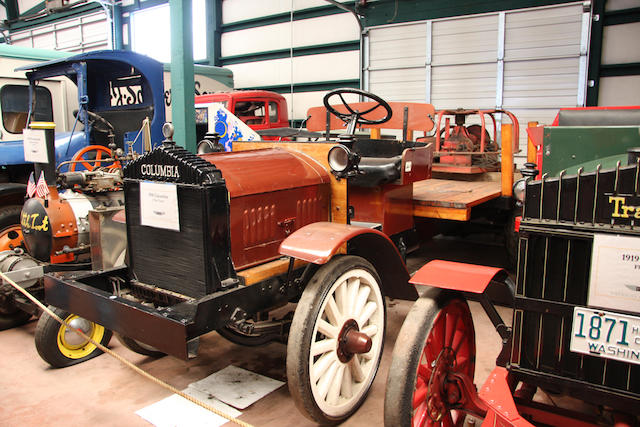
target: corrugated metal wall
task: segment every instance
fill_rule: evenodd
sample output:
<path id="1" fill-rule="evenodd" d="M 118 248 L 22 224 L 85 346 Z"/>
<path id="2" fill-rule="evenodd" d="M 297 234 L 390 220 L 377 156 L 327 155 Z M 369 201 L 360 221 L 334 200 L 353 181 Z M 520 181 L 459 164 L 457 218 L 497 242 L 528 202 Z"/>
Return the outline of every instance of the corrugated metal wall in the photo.
<path id="1" fill-rule="evenodd" d="M 523 127 L 530 121 L 551 123 L 559 107 L 573 107 L 584 104 L 586 83 L 586 56 L 588 47 L 589 13 L 583 11 L 582 3 L 502 12 L 369 28 L 365 43 L 367 49 L 364 87 L 388 100 L 430 102 L 438 109 L 451 108 L 487 108 L 502 107 L 515 113 Z M 521 131 L 521 147 L 526 147 L 526 135 Z"/>

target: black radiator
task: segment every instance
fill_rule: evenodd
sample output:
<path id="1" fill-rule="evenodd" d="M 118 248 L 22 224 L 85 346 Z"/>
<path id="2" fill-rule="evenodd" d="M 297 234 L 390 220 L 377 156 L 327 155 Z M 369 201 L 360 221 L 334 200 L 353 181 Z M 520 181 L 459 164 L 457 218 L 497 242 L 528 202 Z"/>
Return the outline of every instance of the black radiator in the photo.
<path id="1" fill-rule="evenodd" d="M 616 169 L 529 182 L 526 189 L 524 212 L 520 230 L 519 253 L 510 370 L 515 378 L 548 390 L 571 395 L 592 403 L 604 405 L 629 412 L 640 413 L 640 365 L 570 351 L 574 307 L 587 306 L 591 268 L 593 237 L 595 233 L 637 236 L 640 232 L 640 220 L 630 215 L 621 215 L 621 204 L 640 206 L 639 182 L 640 178 L 640 166 L 624 166 Z"/>
<path id="2" fill-rule="evenodd" d="M 194 298 L 198 298 L 237 284 L 237 278 L 231 261 L 229 223 L 229 195 L 220 171 L 213 165 L 179 147 L 172 145 L 164 145 L 128 164 L 124 169 L 125 201 L 130 267 L 137 281 Z M 163 183 L 176 187 L 179 230 L 156 225 L 143 225 L 141 218 L 141 186 L 143 182 Z"/>

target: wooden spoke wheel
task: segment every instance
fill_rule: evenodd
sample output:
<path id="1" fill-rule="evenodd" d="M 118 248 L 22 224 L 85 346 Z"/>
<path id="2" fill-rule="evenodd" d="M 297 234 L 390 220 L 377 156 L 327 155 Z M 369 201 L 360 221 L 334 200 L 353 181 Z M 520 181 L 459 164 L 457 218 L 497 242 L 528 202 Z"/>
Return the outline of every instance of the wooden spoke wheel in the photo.
<path id="1" fill-rule="evenodd" d="M 466 302 L 454 293 L 448 292 L 438 292 L 434 298 L 422 297 L 414 305 L 407 317 L 397 338 L 388 377 L 385 400 L 385 426 L 463 426 L 465 413 L 459 409 L 463 393 L 458 389 L 459 384 L 451 380 L 450 373 L 466 375 L 472 382 L 475 370 L 475 335 L 471 314 Z"/>
<path id="2" fill-rule="evenodd" d="M 99 145 L 90 145 L 85 147 L 77 152 L 72 159 L 72 161 L 80 161 L 80 163 L 71 163 L 69 167 L 69 171 L 75 171 L 77 166 L 81 165 L 88 171 L 92 171 L 95 169 L 100 167 L 105 167 L 110 170 L 116 169 L 121 167 L 120 163 L 117 161 L 110 160 L 102 162 L 101 159 L 106 158 L 110 158 L 111 154 L 111 150 L 106 147 Z M 94 162 L 88 160 L 98 160 Z M 101 166 L 103 162 L 105 165 Z"/>
<path id="3" fill-rule="evenodd" d="M 290 330 L 287 351 L 287 375 L 290 392 L 297 406 L 305 416 L 321 424 L 341 422 L 356 411 L 363 402 L 373 382 L 381 359 L 385 329 L 385 304 L 380 288 L 380 279 L 374 267 L 363 258 L 352 256 L 341 256 L 333 259 L 318 270 L 305 289 L 296 309 Z"/>

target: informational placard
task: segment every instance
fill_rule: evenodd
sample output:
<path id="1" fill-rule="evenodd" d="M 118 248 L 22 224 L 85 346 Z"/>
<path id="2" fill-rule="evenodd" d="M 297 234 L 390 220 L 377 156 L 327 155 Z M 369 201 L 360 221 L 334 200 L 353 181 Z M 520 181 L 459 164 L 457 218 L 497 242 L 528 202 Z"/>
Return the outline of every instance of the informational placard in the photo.
<path id="1" fill-rule="evenodd" d="M 141 225 L 171 230 L 180 231 L 178 200 L 177 195 L 177 185 L 168 183 L 160 183 L 144 181 L 140 183 L 140 211 Z"/>
<path id="2" fill-rule="evenodd" d="M 588 301 L 589 306 L 601 307 L 640 313 L 640 238 L 635 237 L 601 234 L 595 234 L 593 242 L 592 259 Z"/>
<path id="3" fill-rule="evenodd" d="M 43 163 L 48 163 L 49 161 L 47 153 L 47 149 L 44 129 L 29 129 L 27 128 L 23 130 L 23 137 L 24 157 L 26 162 Z"/>

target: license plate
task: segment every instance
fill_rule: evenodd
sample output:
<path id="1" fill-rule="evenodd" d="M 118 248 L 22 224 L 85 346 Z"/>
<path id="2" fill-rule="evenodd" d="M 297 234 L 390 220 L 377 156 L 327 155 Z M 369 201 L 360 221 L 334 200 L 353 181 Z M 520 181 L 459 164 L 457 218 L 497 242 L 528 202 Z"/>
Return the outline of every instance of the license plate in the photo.
<path id="1" fill-rule="evenodd" d="M 573 322 L 570 346 L 570 351 L 631 363 L 640 364 L 640 317 L 632 316 L 600 310 L 596 310 L 583 307 L 574 307 Z"/>

